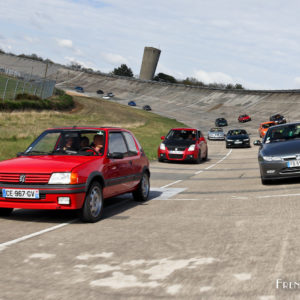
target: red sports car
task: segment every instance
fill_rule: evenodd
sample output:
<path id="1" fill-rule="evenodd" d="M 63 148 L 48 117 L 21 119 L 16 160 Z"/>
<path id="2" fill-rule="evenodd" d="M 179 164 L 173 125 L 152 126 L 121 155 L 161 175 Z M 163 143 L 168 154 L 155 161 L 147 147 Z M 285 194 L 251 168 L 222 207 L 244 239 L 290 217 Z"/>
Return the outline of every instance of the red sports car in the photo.
<path id="1" fill-rule="evenodd" d="M 150 175 L 149 162 L 141 146 L 130 131 L 119 128 L 95 127 L 70 127 L 66 128 L 47 129 L 22 153 L 18 153 L 18 157 L 0 162 L 0 215 L 9 215 L 14 208 L 31 209 L 54 209 L 79 210 L 81 220 L 88 222 L 95 222 L 100 219 L 103 211 L 103 199 L 119 195 L 125 193 L 132 192 L 135 201 L 145 201 L 148 197 L 150 186 L 149 179 Z"/>
<path id="2" fill-rule="evenodd" d="M 199 164 L 202 160 L 206 160 L 208 155 L 208 150 L 207 143 L 201 131 L 197 129 L 189 128 L 175 128 L 170 130 L 166 137 L 164 136 L 160 138 L 163 140 L 158 149 L 158 160 L 162 162 L 166 160 L 179 161 L 193 161 Z"/>
<path id="3" fill-rule="evenodd" d="M 238 118 L 238 121 L 243 123 L 246 122 L 251 121 L 251 117 L 249 115 L 245 114 L 244 115 L 240 115 Z"/>

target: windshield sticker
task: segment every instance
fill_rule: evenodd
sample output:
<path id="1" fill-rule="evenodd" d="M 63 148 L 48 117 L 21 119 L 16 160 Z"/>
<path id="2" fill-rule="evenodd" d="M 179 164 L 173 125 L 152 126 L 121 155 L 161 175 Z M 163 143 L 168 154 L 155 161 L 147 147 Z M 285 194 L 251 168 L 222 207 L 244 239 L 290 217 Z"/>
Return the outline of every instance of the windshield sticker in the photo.
<path id="1" fill-rule="evenodd" d="M 98 135 L 102 135 L 100 136 L 104 135 L 104 131 L 100 130 L 102 131 L 98 131 L 97 134 Z"/>

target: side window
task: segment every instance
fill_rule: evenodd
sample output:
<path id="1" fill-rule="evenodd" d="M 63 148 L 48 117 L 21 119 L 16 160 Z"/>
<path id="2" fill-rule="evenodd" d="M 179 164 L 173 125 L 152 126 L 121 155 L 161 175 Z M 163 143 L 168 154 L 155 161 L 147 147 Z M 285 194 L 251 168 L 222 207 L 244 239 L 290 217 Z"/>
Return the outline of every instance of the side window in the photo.
<path id="1" fill-rule="evenodd" d="M 113 132 L 109 133 L 109 145 L 108 152 L 111 153 L 120 153 L 127 154 L 128 151 L 122 133 L 118 132 Z"/>
<path id="2" fill-rule="evenodd" d="M 129 151 L 129 156 L 132 156 L 137 155 L 138 152 L 136 146 L 133 136 L 129 133 L 127 132 L 123 132 L 125 138 Z"/>
<path id="3" fill-rule="evenodd" d="M 204 137 L 203 136 L 200 130 L 198 130 L 198 138 Z"/>

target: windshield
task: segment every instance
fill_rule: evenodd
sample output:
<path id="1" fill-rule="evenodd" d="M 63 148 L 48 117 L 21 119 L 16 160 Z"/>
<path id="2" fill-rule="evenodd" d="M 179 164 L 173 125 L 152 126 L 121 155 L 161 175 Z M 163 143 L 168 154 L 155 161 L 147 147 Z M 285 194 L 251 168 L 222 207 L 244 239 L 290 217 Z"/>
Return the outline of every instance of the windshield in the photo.
<path id="1" fill-rule="evenodd" d="M 196 138 L 196 130 L 171 130 L 166 137 L 166 139 L 179 140 L 195 140 Z"/>
<path id="2" fill-rule="evenodd" d="M 28 148 L 23 154 L 26 155 L 84 155 L 101 155 L 104 153 L 105 145 L 105 132 L 102 130 L 56 130 L 52 131 L 46 131 L 35 140 Z"/>
<path id="3" fill-rule="evenodd" d="M 210 131 L 213 132 L 223 132 L 222 128 L 211 128 Z"/>
<path id="4" fill-rule="evenodd" d="M 292 124 L 294 125 L 290 125 L 284 126 L 286 125 L 281 126 L 277 126 L 269 129 L 265 138 L 265 143 L 279 142 L 291 139 L 299 139 L 300 137 L 300 124 Z"/>
<path id="5" fill-rule="evenodd" d="M 274 125 L 275 124 L 269 123 L 265 123 L 267 124 L 263 124 L 262 127 L 263 128 L 265 129 L 270 127 Z"/>
<path id="6" fill-rule="evenodd" d="M 228 132 L 228 135 L 232 135 L 230 136 L 237 135 L 246 135 L 247 134 L 246 130 L 232 130 Z"/>

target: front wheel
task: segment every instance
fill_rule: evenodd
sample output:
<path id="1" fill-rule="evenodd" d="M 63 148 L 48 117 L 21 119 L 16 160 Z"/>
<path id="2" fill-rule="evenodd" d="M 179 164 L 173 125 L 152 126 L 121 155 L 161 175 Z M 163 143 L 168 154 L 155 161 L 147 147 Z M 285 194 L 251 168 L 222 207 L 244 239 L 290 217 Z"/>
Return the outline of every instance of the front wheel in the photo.
<path id="1" fill-rule="evenodd" d="M 142 178 L 139 184 L 137 189 L 132 193 L 134 201 L 141 202 L 143 202 L 147 200 L 149 195 L 150 189 L 150 183 L 149 176 L 147 172 L 144 172 L 142 176 Z"/>
<path id="2" fill-rule="evenodd" d="M 207 161 L 208 155 L 208 148 L 206 151 L 205 157 L 202 158 L 203 161 Z"/>
<path id="3" fill-rule="evenodd" d="M 103 212 L 103 202 L 102 187 L 99 183 L 95 181 L 90 186 L 85 198 L 84 204 L 82 208 L 79 213 L 80 219 L 85 222 L 89 222 L 92 223 L 96 222 L 100 220 Z"/>
<path id="4" fill-rule="evenodd" d="M 0 216 L 9 216 L 13 210 L 13 208 L 0 208 Z"/>

